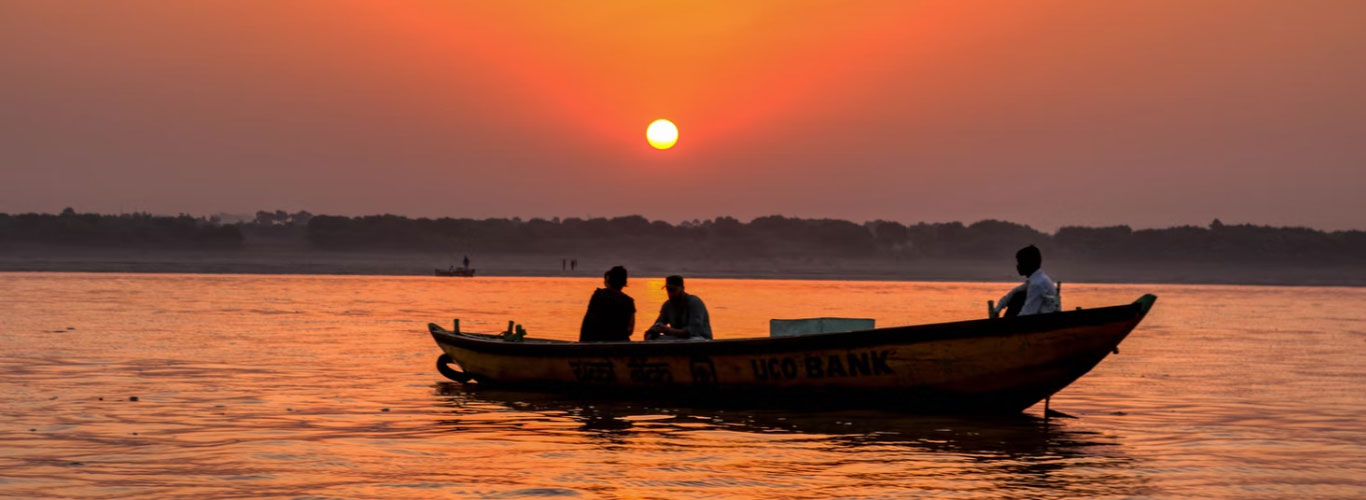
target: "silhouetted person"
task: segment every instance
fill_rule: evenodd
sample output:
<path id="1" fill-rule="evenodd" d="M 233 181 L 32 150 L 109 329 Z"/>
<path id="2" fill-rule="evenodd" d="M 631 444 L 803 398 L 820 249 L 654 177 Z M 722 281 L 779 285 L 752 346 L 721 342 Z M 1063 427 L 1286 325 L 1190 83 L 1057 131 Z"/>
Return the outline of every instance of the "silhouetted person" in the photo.
<path id="1" fill-rule="evenodd" d="M 592 296 L 582 323 L 579 342 L 612 342 L 629 341 L 634 327 L 636 310 L 633 299 L 622 291 L 627 282 L 627 272 L 624 267 L 618 266 L 612 268 L 604 274 L 604 283 L 606 288 L 598 288 Z"/>
<path id="2" fill-rule="evenodd" d="M 463 266 L 465 269 L 469 269 L 470 264 L 470 260 L 468 256 L 464 256 L 463 261 Z"/>
<path id="3" fill-rule="evenodd" d="M 1025 283 L 1011 290 L 1000 299 L 992 313 L 996 317 L 1004 309 L 1005 317 L 1009 317 L 1056 312 L 1060 311 L 1060 301 L 1057 288 L 1052 280 L 1041 268 L 1041 252 L 1035 246 L 1031 245 L 1016 252 L 1017 268 L 1019 274 L 1026 277 Z"/>
<path id="4" fill-rule="evenodd" d="M 577 261 L 576 259 L 571 259 L 570 262 L 570 270 L 573 271 L 576 269 Z"/>
<path id="5" fill-rule="evenodd" d="M 645 340 L 684 340 L 688 339 L 709 340 L 713 339 L 707 310 L 701 299 L 685 292 L 683 277 L 677 275 L 673 275 L 666 278 L 665 288 L 670 298 L 661 307 L 660 314 L 652 327 L 645 332 Z"/>

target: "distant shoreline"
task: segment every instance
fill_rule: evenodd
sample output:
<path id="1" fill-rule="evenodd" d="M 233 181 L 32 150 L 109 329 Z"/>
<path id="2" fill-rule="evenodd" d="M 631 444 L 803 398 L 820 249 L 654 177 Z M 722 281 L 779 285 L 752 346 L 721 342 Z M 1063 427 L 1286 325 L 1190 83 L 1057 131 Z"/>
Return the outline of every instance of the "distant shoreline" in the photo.
<path id="1" fill-rule="evenodd" d="M 1008 261 L 921 259 L 908 260 L 827 258 L 795 259 L 654 259 L 639 256 L 469 255 L 478 276 L 549 277 L 598 277 L 612 265 L 625 265 L 635 276 L 659 276 L 675 274 L 701 278 L 951 282 L 958 281 L 1010 282 L 1020 280 Z M 428 252 L 323 251 L 300 248 L 225 250 L 126 250 L 26 247 L 0 249 L 0 272 L 70 272 L 335 275 L 433 276 L 433 270 L 459 264 L 462 255 Z M 1111 264 L 1045 259 L 1045 268 L 1057 281 L 1083 283 L 1251 285 L 1290 286 L 1366 286 L 1366 266 L 1266 266 L 1255 270 L 1220 264 L 1155 262 Z M 561 269 L 561 259 L 578 259 L 576 270 Z"/>

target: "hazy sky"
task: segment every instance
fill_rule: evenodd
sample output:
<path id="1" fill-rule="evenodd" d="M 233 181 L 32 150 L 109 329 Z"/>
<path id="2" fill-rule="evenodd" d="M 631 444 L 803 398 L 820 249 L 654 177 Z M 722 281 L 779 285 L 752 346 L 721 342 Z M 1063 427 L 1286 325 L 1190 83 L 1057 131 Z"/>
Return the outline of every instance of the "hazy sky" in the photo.
<path id="1" fill-rule="evenodd" d="M 65 2 L 0 0 L 0 212 L 79 210 L 201 214 L 279 209 L 355 215 L 578 217 L 638 214 L 664 220 L 762 215 L 927 221 L 1007 219 L 1049 230 L 1066 224 L 1156 226 L 1223 221 L 1366 229 L 1366 1 L 1163 0 L 806 2 L 542 2 L 203 0 Z M 655 118 L 671 118 L 681 130 L 677 147 L 657 152 L 645 142 L 645 127 Z"/>

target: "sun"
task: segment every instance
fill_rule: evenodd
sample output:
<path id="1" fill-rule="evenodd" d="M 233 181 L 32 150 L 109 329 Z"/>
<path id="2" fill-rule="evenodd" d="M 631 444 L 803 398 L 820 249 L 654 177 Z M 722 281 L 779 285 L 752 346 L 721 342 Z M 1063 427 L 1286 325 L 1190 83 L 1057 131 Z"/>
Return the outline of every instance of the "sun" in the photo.
<path id="1" fill-rule="evenodd" d="M 674 146 L 678 138 L 678 131 L 676 126 L 670 121 L 666 119 L 657 119 L 648 126 L 646 133 L 647 139 L 651 146 L 661 150 L 668 149 Z"/>

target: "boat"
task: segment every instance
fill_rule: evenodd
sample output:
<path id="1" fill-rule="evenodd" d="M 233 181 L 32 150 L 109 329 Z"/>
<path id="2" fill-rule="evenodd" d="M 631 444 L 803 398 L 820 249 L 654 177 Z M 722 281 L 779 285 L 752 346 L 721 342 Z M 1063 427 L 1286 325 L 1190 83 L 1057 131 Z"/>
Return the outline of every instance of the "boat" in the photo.
<path id="1" fill-rule="evenodd" d="M 442 269 L 434 269 L 435 276 L 440 277 L 474 277 L 476 269 L 472 268 L 459 267 L 444 270 Z"/>
<path id="2" fill-rule="evenodd" d="M 524 338 L 518 335 L 468 333 L 434 324 L 427 327 L 443 354 L 437 359 L 437 369 L 451 380 L 485 387 L 626 398 L 682 398 L 692 402 L 739 402 L 761 406 L 876 408 L 929 412 L 978 413 L 1018 413 L 1058 392 L 1094 368 L 1121 343 L 1153 307 L 1157 297 L 1146 294 L 1131 304 L 1007 318 L 998 318 L 787 337 L 730 339 L 705 341 L 579 343 L 570 341 Z"/>

